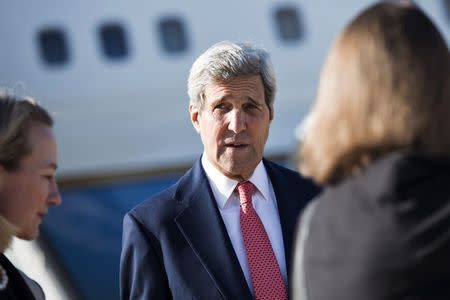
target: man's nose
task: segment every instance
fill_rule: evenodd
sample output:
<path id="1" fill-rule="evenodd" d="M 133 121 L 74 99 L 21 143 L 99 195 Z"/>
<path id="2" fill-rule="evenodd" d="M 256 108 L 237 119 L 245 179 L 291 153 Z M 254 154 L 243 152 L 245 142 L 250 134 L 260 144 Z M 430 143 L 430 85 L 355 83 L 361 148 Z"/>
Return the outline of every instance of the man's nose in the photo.
<path id="1" fill-rule="evenodd" d="M 228 129 L 232 131 L 237 134 L 241 132 L 246 129 L 246 119 L 245 114 L 240 110 L 236 109 L 230 112 L 230 117 L 228 127 Z"/>

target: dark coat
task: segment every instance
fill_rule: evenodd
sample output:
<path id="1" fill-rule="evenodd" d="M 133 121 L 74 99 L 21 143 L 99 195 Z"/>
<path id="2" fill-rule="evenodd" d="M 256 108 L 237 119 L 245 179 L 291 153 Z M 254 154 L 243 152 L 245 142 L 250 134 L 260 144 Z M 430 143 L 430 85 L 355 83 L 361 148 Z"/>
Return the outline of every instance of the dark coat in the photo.
<path id="1" fill-rule="evenodd" d="M 42 288 L 34 281 L 18 270 L 14 266 L 7 258 L 4 254 L 0 254 L 0 266 L 5 270 L 8 277 L 8 283 L 5 289 L 0 290 L 0 299 L 15 300 L 39 300 L 45 298 Z"/>
<path id="2" fill-rule="evenodd" d="M 351 177 L 336 185 L 326 189 L 324 193 L 308 206 L 303 215 L 296 242 L 294 274 L 294 299 L 311 300 L 439 300 L 450 299 L 450 157 L 432 157 L 409 153 L 393 153 L 376 161 L 358 175 Z"/>
<path id="3" fill-rule="evenodd" d="M 206 175 L 199 160 L 177 183 L 160 194 L 140 204 L 125 216 L 123 228 L 123 242 L 120 269 L 120 281 L 121 299 L 215 299 L 244 300 L 252 297 L 219 211 Z M 287 264 L 289 265 L 297 215 L 316 194 L 318 190 L 311 182 L 301 178 L 297 173 L 265 160 L 264 163 L 275 192 L 279 212 Z"/>

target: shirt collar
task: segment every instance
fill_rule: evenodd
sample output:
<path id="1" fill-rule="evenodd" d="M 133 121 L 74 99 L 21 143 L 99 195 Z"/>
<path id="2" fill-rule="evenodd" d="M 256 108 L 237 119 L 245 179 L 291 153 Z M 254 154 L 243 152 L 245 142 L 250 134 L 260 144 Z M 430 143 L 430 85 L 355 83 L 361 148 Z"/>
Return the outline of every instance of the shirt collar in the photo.
<path id="1" fill-rule="evenodd" d="M 205 153 L 203 153 L 201 161 L 206 174 L 215 193 L 219 193 L 219 197 L 216 200 L 220 208 L 224 208 L 230 200 L 231 196 L 237 185 L 238 181 L 231 179 L 227 177 L 223 174 L 210 162 Z M 270 197 L 269 188 L 269 179 L 266 170 L 262 161 L 261 160 L 250 177 L 248 181 L 252 182 L 263 197 L 265 201 L 269 201 Z"/>

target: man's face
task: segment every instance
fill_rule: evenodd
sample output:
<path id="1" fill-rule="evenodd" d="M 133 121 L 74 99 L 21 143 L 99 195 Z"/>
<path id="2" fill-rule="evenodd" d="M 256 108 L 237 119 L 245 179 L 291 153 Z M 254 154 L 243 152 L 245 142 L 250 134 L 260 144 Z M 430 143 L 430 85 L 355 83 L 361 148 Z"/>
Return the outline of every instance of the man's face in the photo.
<path id="1" fill-rule="evenodd" d="M 48 212 L 49 206 L 55 205 L 59 205 L 61 201 L 55 180 L 57 153 L 56 143 L 51 128 L 40 123 L 34 122 L 31 127 L 28 134 L 28 141 L 32 151 L 20 161 L 18 170 L 8 171 L 0 166 L 0 214 L 4 216 L 7 220 L 17 226 L 19 230 L 17 236 L 22 239 L 31 240 L 36 238 L 39 233 L 39 225 Z"/>
<path id="2" fill-rule="evenodd" d="M 262 158 L 265 144 L 268 136 L 270 123 L 273 117 L 265 101 L 263 84 L 259 75 L 234 78 L 226 83 L 218 82 L 213 82 L 206 87 L 203 108 L 194 107 L 191 103 L 190 108 L 191 120 L 195 128 L 200 135 L 204 146 L 205 153 L 210 162 L 226 176 L 239 181 L 249 178 Z"/>

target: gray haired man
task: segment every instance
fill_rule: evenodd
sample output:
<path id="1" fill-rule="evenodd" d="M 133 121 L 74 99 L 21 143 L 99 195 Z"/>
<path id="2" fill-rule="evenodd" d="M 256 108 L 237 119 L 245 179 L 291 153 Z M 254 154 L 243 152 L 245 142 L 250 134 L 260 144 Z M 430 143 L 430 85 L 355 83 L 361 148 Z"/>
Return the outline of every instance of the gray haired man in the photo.
<path id="1" fill-rule="evenodd" d="M 189 171 L 175 184 L 161 193 L 145 201 L 130 211 L 124 218 L 122 255 L 120 269 L 121 299 L 287 299 L 289 264 L 291 257 L 291 248 L 297 216 L 306 204 L 319 191 L 314 185 L 293 172 L 263 158 L 263 153 L 274 111 L 273 105 L 276 87 L 276 83 L 268 52 L 249 44 L 240 44 L 229 42 L 221 42 L 212 46 L 195 61 L 191 69 L 188 82 L 189 110 L 192 123 L 201 138 L 204 148 L 203 154 Z"/>

